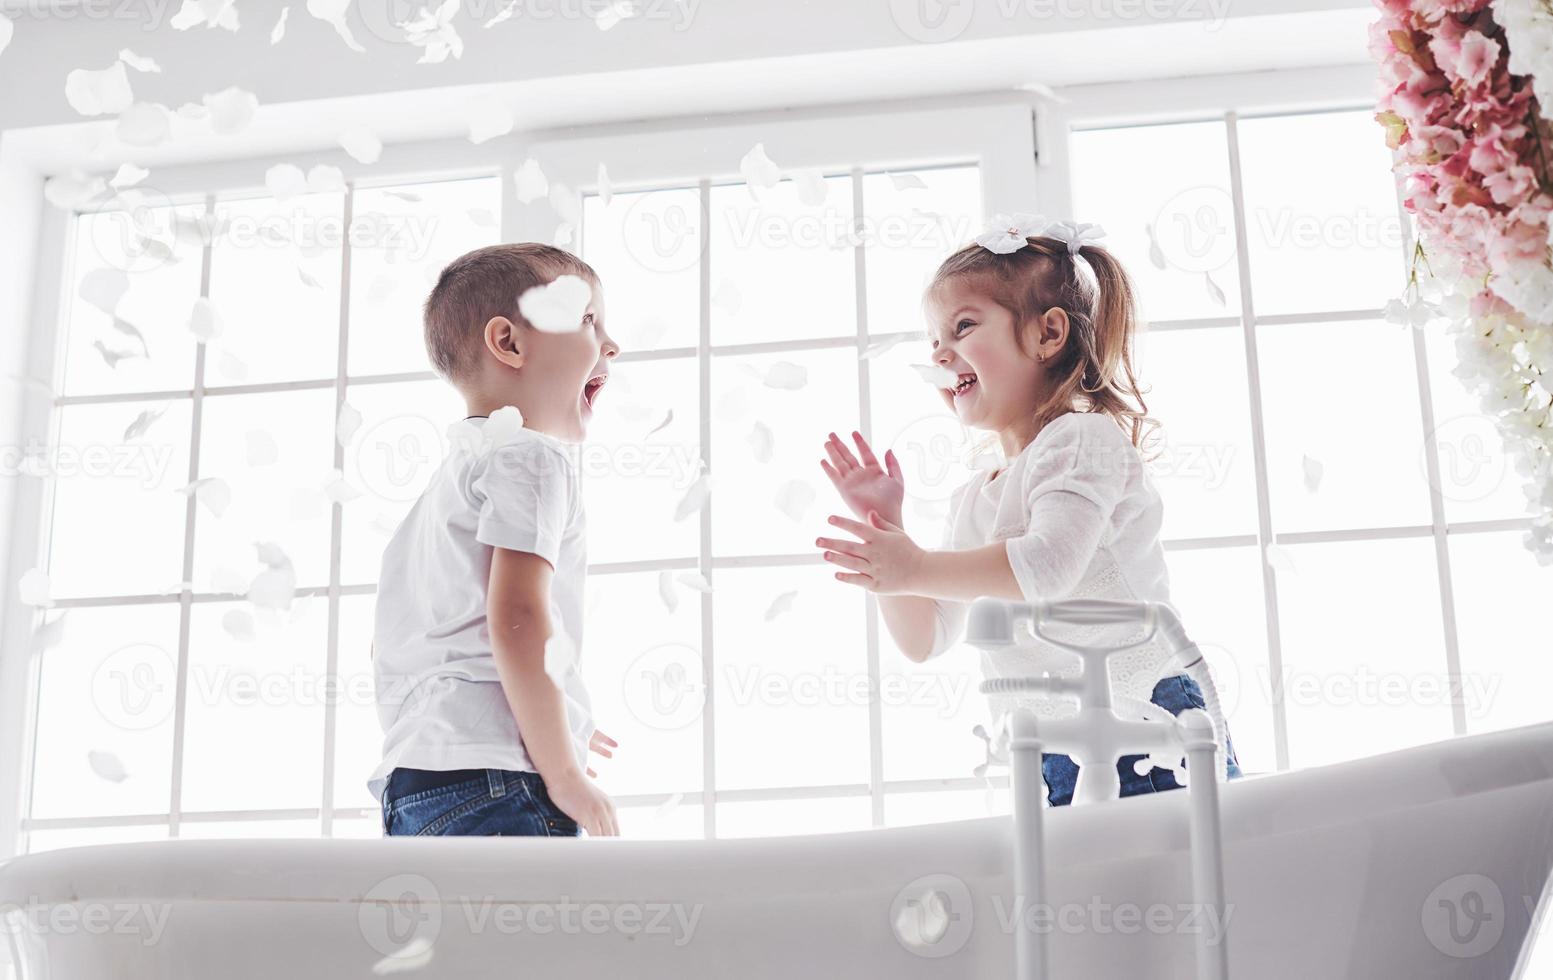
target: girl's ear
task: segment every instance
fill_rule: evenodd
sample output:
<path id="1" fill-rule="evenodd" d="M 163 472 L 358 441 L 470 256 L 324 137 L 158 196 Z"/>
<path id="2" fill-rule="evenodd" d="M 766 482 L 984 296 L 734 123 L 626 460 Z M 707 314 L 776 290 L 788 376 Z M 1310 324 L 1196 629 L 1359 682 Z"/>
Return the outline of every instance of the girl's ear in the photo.
<path id="1" fill-rule="evenodd" d="M 1052 307 L 1039 317 L 1037 323 L 1037 352 L 1044 360 L 1054 357 L 1065 347 L 1070 330 L 1070 321 L 1065 310 L 1060 307 Z"/>
<path id="2" fill-rule="evenodd" d="M 488 321 L 484 329 L 484 343 L 490 353 L 498 360 L 510 367 L 515 368 L 523 366 L 524 354 L 519 345 L 519 327 L 506 317 L 496 316 Z"/>

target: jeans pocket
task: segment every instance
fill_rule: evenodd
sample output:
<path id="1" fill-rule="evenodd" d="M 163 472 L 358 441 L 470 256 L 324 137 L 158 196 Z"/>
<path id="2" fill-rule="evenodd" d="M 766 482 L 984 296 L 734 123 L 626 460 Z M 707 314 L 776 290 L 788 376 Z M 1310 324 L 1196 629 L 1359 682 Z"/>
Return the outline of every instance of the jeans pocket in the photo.
<path id="1" fill-rule="evenodd" d="M 437 834 L 449 823 L 491 798 L 487 780 L 479 778 L 420 792 L 390 802 L 387 807 L 386 829 L 390 836 L 417 836 Z"/>

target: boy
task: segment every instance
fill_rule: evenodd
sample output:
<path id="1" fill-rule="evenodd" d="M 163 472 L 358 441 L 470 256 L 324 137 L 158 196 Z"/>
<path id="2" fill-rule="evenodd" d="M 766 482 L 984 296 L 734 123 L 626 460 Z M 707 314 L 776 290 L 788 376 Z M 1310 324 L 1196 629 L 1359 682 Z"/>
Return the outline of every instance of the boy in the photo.
<path id="1" fill-rule="evenodd" d="M 490 246 L 468 253 L 444 268 L 424 307 L 425 341 L 433 365 L 465 398 L 470 417 L 450 428 L 452 449 L 384 551 L 376 604 L 373 662 L 379 718 L 385 730 L 384 757 L 367 784 L 381 802 L 386 835 L 456 835 L 605 836 L 618 834 L 614 804 L 589 780 L 588 750 L 608 756 L 615 742 L 594 729 L 587 696 L 573 662 L 582 640 L 586 547 L 579 475 L 567 445 L 584 439 L 594 402 L 620 349 L 605 331 L 601 284 L 590 266 L 562 249 L 531 243 Z M 538 329 L 519 312 L 519 297 L 564 275 L 576 276 L 591 286 L 591 298 L 576 330 Z"/>

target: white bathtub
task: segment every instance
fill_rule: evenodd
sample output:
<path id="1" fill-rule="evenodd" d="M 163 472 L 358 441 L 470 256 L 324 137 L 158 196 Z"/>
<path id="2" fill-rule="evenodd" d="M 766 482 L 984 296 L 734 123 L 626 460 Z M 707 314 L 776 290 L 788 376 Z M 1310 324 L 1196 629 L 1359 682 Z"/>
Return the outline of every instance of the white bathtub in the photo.
<path id="1" fill-rule="evenodd" d="M 623 840 L 415 839 L 222 842 L 188 841 L 82 848 L 24 857 L 0 866 L 0 896 L 21 980 L 98 980 L 140 978 L 332 980 L 372 976 L 372 967 L 418 932 L 430 942 L 430 962 L 411 976 L 545 978 L 1002 978 L 1012 976 L 1009 820 L 981 819 L 933 826 L 798 838 L 672 843 Z M 1553 863 L 1553 728 L 1552 724 L 1455 740 L 1331 767 L 1231 783 L 1224 795 L 1231 976 L 1248 980 L 1510 978 Z M 1049 895 L 1057 916 L 1051 945 L 1056 978 L 1191 977 L 1194 922 L 1175 908 L 1190 901 L 1184 792 L 1052 812 Z M 927 940 L 917 936 L 901 906 L 936 891 L 947 898 L 951 920 L 930 917 Z"/>

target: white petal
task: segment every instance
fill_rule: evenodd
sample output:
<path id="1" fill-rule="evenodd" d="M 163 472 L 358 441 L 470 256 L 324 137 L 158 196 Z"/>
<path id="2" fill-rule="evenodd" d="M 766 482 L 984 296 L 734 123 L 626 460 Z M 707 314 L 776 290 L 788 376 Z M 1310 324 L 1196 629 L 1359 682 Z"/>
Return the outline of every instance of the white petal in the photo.
<path id="1" fill-rule="evenodd" d="M 260 560 L 268 567 L 254 578 L 249 585 L 246 595 L 249 601 L 260 608 L 283 610 L 290 608 L 295 597 L 295 573 L 289 557 L 277 546 L 271 543 L 256 544 Z"/>
<path id="2" fill-rule="evenodd" d="M 119 59 L 131 68 L 143 73 L 159 73 L 163 70 L 154 59 L 137 55 L 132 51 L 126 48 L 119 51 Z"/>
<path id="3" fill-rule="evenodd" d="M 482 27 L 488 29 L 511 18 L 516 10 L 517 4 L 517 0 L 507 0 L 498 10 L 496 14 L 483 23 Z"/>
<path id="4" fill-rule="evenodd" d="M 230 487 L 223 479 L 215 477 L 197 479 L 180 490 L 187 495 L 191 493 L 217 517 L 222 517 L 231 503 L 232 493 Z"/>
<path id="5" fill-rule="evenodd" d="M 380 159 L 383 148 L 383 144 L 376 134 L 362 126 L 355 126 L 342 133 L 339 138 L 339 143 L 351 157 L 363 164 L 374 164 Z"/>
<path id="6" fill-rule="evenodd" d="M 306 7 L 309 14 L 332 25 L 338 34 L 350 49 L 357 52 L 365 52 L 364 48 L 355 40 L 347 23 L 346 16 L 352 0 L 308 0 Z"/>
<path id="7" fill-rule="evenodd" d="M 659 596 L 665 607 L 671 613 L 676 612 L 678 605 L 678 594 L 673 575 L 670 571 L 659 572 L 658 581 Z"/>
<path id="8" fill-rule="evenodd" d="M 363 421 L 362 413 L 347 402 L 340 404 L 338 412 L 336 430 L 336 439 L 343 446 L 348 446 L 352 437 L 359 429 Z"/>
<path id="9" fill-rule="evenodd" d="M 170 23 L 176 30 L 187 30 L 202 23 L 207 29 L 218 27 L 234 32 L 238 30 L 239 24 L 234 0 L 184 0 L 182 8 Z"/>
<path id="10" fill-rule="evenodd" d="M 141 182 L 148 176 L 150 172 L 131 163 L 125 163 L 120 165 L 114 176 L 109 182 L 110 186 L 117 188 L 124 188 L 132 186 Z"/>
<path id="11" fill-rule="evenodd" d="M 524 429 L 524 418 L 517 406 L 502 406 L 491 414 L 480 431 L 487 445 L 497 448 L 511 444 L 519 439 Z"/>
<path id="12" fill-rule="evenodd" d="M 710 493 L 710 477 L 704 473 L 690 486 L 677 505 L 674 518 L 677 522 L 702 509 L 706 503 Z"/>
<path id="13" fill-rule="evenodd" d="M 245 434 L 246 450 L 246 462 L 251 467 L 263 467 L 273 465 L 279 459 L 279 450 L 278 443 L 272 434 L 265 430 L 250 430 Z"/>
<path id="14" fill-rule="evenodd" d="M 934 364 L 930 365 L 920 364 L 912 364 L 911 366 L 926 381 L 941 389 L 951 389 L 958 384 L 959 377 L 957 373 L 942 365 Z"/>
<path id="15" fill-rule="evenodd" d="M 742 305 L 742 293 L 737 284 L 730 279 L 722 278 L 711 298 L 712 306 L 731 316 L 737 314 Z"/>
<path id="16" fill-rule="evenodd" d="M 564 630 L 556 629 L 545 643 L 543 667 L 546 673 L 558 689 L 565 689 L 568 676 L 577 669 L 577 659 L 575 645 Z"/>
<path id="17" fill-rule="evenodd" d="M 510 133 L 514 126 L 514 116 L 509 106 L 494 98 L 480 98 L 467 105 L 466 114 L 469 141 L 476 144 Z"/>
<path id="18" fill-rule="evenodd" d="M 265 185 L 270 195 L 276 199 L 277 203 L 283 203 L 292 198 L 306 193 L 307 187 L 306 176 L 300 168 L 292 164 L 277 164 L 270 167 L 265 174 Z"/>
<path id="19" fill-rule="evenodd" d="M 536 329 L 553 334 L 579 331 L 588 306 L 592 299 L 592 287 L 587 281 L 575 275 L 563 274 L 551 282 L 525 291 L 519 298 L 519 312 Z"/>
<path id="20" fill-rule="evenodd" d="M 88 116 L 121 113 L 134 102 L 124 63 L 116 60 L 110 67 L 100 70 L 75 69 L 67 74 L 65 92 L 67 101 L 76 112 Z"/>
<path id="21" fill-rule="evenodd" d="M 684 793 L 674 793 L 665 799 L 663 803 L 659 804 L 655 809 L 652 818 L 655 822 L 664 818 L 678 808 L 684 797 Z"/>
<path id="22" fill-rule="evenodd" d="M 434 949 L 431 941 L 421 936 L 417 936 L 399 950 L 375 963 L 372 968 L 373 975 L 384 975 L 405 972 L 413 972 L 423 970 L 432 960 Z"/>
<path id="23" fill-rule="evenodd" d="M 0 54 L 4 51 L 10 42 L 14 34 L 14 22 L 2 14 L 0 14 Z"/>
<path id="24" fill-rule="evenodd" d="M 189 329 L 200 343 L 206 343 L 220 335 L 222 328 L 221 319 L 208 297 L 199 297 L 194 301 L 189 320 Z"/>
<path id="25" fill-rule="evenodd" d="M 92 271 L 83 276 L 78 291 L 78 297 L 110 316 L 115 316 L 122 299 L 130 287 L 129 277 L 124 270 L 104 267 Z"/>
<path id="26" fill-rule="evenodd" d="M 127 443 L 144 435 L 149 429 L 166 411 L 166 407 L 158 409 L 148 409 L 141 411 L 124 431 L 122 441 Z"/>
<path id="27" fill-rule="evenodd" d="M 35 652 L 42 652 L 56 647 L 64 640 L 66 621 L 68 613 L 62 613 L 51 620 L 45 619 L 34 631 L 31 638 L 30 649 Z"/>
<path id="28" fill-rule="evenodd" d="M 777 361 L 764 371 L 763 382 L 766 386 L 780 390 L 796 391 L 806 387 L 808 379 L 807 370 L 804 366 L 788 361 Z"/>
<path id="29" fill-rule="evenodd" d="M 171 130 L 170 117 L 165 107 L 154 103 L 134 103 L 120 115 L 115 126 L 115 137 L 125 144 L 141 147 L 155 146 L 166 140 Z"/>
<path id="30" fill-rule="evenodd" d="M 88 176 L 77 173 L 67 173 L 52 177 L 45 181 L 44 194 L 47 201 L 54 206 L 63 210 L 84 210 L 95 197 L 108 192 L 108 184 L 101 176 Z"/>
<path id="31" fill-rule="evenodd" d="M 763 463 L 769 463 L 773 457 L 774 449 L 774 434 L 770 427 L 761 421 L 756 421 L 747 437 L 753 455 L 757 462 Z"/>
<path id="32" fill-rule="evenodd" d="M 752 190 L 757 187 L 767 189 L 775 186 L 780 179 L 780 168 L 767 156 L 763 143 L 757 143 L 740 161 L 740 172 Z"/>
<path id="33" fill-rule="evenodd" d="M 49 576 L 39 568 L 33 568 L 23 574 L 18 581 L 18 590 L 21 602 L 27 606 L 46 607 L 53 605 L 50 597 L 51 587 Z"/>
<path id="34" fill-rule="evenodd" d="M 795 522 L 801 522 L 816 498 L 816 492 L 810 484 L 801 480 L 790 480 L 781 485 L 774 499 L 775 507 Z"/>
<path id="35" fill-rule="evenodd" d="M 258 101 L 254 93 L 235 87 L 230 87 L 219 92 L 205 95 L 202 101 L 209 114 L 208 118 L 211 130 L 218 135 L 231 135 L 246 129 L 252 121 L 258 106 Z"/>
<path id="36" fill-rule="evenodd" d="M 769 605 L 763 619 L 768 622 L 788 612 L 791 608 L 798 594 L 798 591 L 788 591 L 777 596 Z"/>
<path id="37" fill-rule="evenodd" d="M 251 642 L 256 638 L 257 633 L 253 616 L 246 609 L 231 609 L 222 616 L 222 626 L 226 633 L 233 638 L 243 642 Z"/>
<path id="38" fill-rule="evenodd" d="M 1306 489 L 1313 493 L 1318 490 L 1324 474 L 1324 465 L 1319 461 L 1305 454 L 1302 458 L 1302 464 Z"/>
<path id="39" fill-rule="evenodd" d="M 598 165 L 596 181 L 596 190 L 601 205 L 608 207 L 612 198 L 612 188 L 606 165 L 602 162 Z"/>
<path id="40" fill-rule="evenodd" d="M 327 498 L 333 503 L 342 505 L 362 496 L 362 492 L 350 484 L 344 477 L 343 473 L 338 469 L 333 471 L 333 478 L 325 485 L 324 492 Z"/>
<path id="41" fill-rule="evenodd" d="M 538 162 L 532 158 L 527 158 L 514 175 L 516 194 L 519 201 L 526 204 L 547 196 L 549 184 Z"/>
<path id="42" fill-rule="evenodd" d="M 908 338 L 908 334 L 900 334 L 873 343 L 860 355 L 861 359 L 871 360 L 888 351 Z"/>
<path id="43" fill-rule="evenodd" d="M 88 755 L 88 763 L 95 774 L 108 781 L 117 783 L 122 782 L 127 778 L 128 774 L 123 763 L 117 755 L 112 752 L 104 750 L 89 750 Z"/>
<path id="44" fill-rule="evenodd" d="M 217 361 L 217 370 L 226 379 L 238 382 L 245 381 L 249 375 L 246 363 L 236 355 L 228 351 L 222 351 Z"/>
<path id="45" fill-rule="evenodd" d="M 299 279 L 306 287 L 314 289 L 322 289 L 323 287 L 319 281 L 304 269 L 300 265 L 297 269 Z"/>
<path id="46" fill-rule="evenodd" d="M 607 31 L 618 25 L 623 20 L 637 16 L 638 10 L 633 0 L 613 0 L 595 15 L 595 23 L 601 31 Z"/>
<path id="47" fill-rule="evenodd" d="M 306 176 L 306 181 L 309 192 L 320 193 L 342 192 L 345 187 L 343 172 L 337 167 L 319 164 L 309 169 Z"/>
<path id="48" fill-rule="evenodd" d="M 926 184 L 918 175 L 909 173 L 904 174 L 888 173 L 887 175 L 890 179 L 895 190 L 900 191 L 919 189 L 926 189 Z"/>
<path id="49" fill-rule="evenodd" d="M 1279 573 L 1294 574 L 1298 572 L 1291 553 L 1284 547 L 1275 543 L 1270 543 L 1264 549 L 1266 563 Z"/>
<path id="50" fill-rule="evenodd" d="M 1211 299 L 1219 306 L 1225 306 L 1227 303 L 1226 295 L 1213 279 L 1210 273 L 1205 272 L 1204 277 L 1205 285 Z"/>
<path id="51" fill-rule="evenodd" d="M 282 8 L 278 18 L 270 34 L 270 43 L 272 46 L 280 43 L 285 34 L 287 22 L 289 14 L 290 7 L 289 5 Z"/>
<path id="52" fill-rule="evenodd" d="M 98 350 L 99 354 L 110 369 L 116 369 L 118 361 L 141 356 L 141 352 L 110 348 L 100 339 L 93 342 L 94 348 Z"/>
<path id="53" fill-rule="evenodd" d="M 673 410 L 670 409 L 662 421 L 657 425 L 646 433 L 646 436 L 649 437 L 666 428 L 673 420 Z"/>
<path id="54" fill-rule="evenodd" d="M 702 593 L 710 594 L 713 588 L 703 574 L 689 572 L 677 574 L 676 580 L 690 588 Z"/>
<path id="55" fill-rule="evenodd" d="M 466 211 L 466 215 L 473 224 L 482 228 L 494 228 L 497 224 L 496 216 L 488 209 L 480 208 L 471 208 Z"/>
<path id="56" fill-rule="evenodd" d="M 812 168 L 794 171 L 789 174 L 789 178 L 794 182 L 801 203 L 807 206 L 816 207 L 824 204 L 828 193 L 828 187 L 821 171 Z"/>

